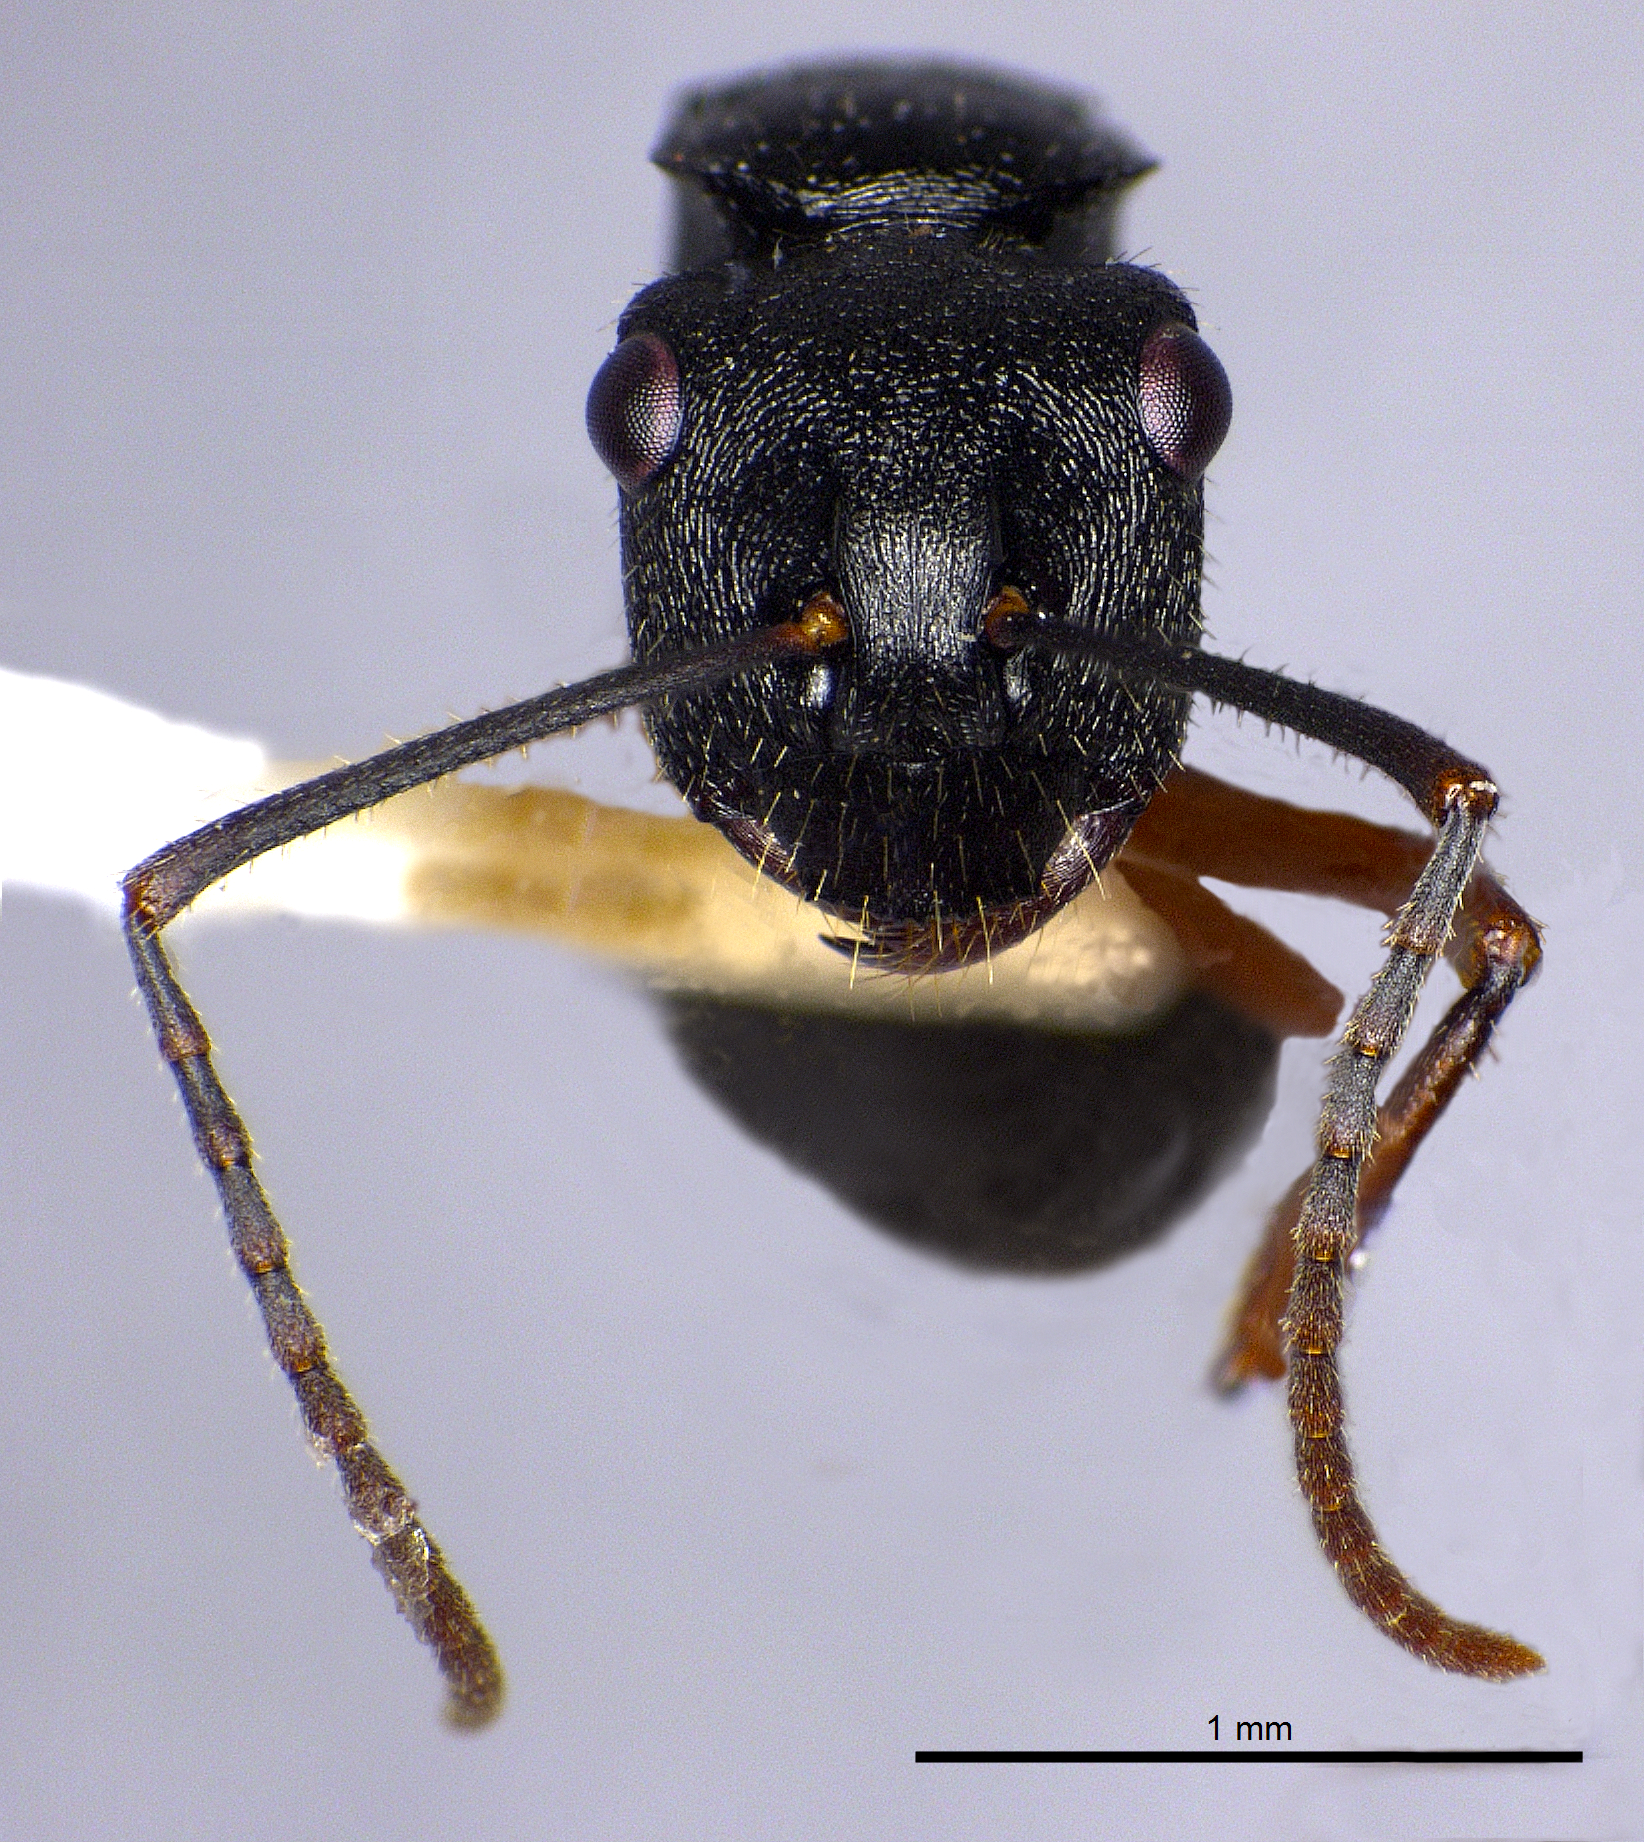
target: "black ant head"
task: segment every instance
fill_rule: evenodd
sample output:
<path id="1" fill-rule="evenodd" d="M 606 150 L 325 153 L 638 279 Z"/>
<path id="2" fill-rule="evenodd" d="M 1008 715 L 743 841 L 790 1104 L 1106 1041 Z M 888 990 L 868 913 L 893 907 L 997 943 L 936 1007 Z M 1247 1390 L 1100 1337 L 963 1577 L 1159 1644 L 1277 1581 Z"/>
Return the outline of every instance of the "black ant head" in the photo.
<path id="1" fill-rule="evenodd" d="M 824 613 L 816 655 L 650 711 L 658 762 L 695 808 L 763 866 L 872 934 L 906 939 L 969 921 L 1013 935 L 1009 918 L 1058 906 L 1110 855 L 1177 756 L 1186 714 L 1182 696 L 1121 685 L 1092 664 L 1013 644 L 1023 608 L 1109 634 L 1189 644 L 1198 638 L 1203 471 L 1227 424 L 1227 384 L 1179 291 L 1155 272 L 1119 264 L 1053 261 L 1038 244 L 939 216 L 915 222 L 877 207 L 808 237 L 785 234 L 644 290 L 622 319 L 619 344 L 590 391 L 589 430 L 620 485 L 627 614 L 636 658 L 679 654 L 757 627 Z"/>

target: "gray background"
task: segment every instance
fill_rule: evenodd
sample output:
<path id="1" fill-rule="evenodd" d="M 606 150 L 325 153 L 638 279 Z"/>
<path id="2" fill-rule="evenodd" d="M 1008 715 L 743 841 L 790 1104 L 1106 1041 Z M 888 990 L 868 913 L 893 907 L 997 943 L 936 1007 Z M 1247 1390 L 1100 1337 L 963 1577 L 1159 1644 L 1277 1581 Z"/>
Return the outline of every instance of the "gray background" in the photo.
<path id="1" fill-rule="evenodd" d="M 1508 789 L 1493 858 L 1548 928 L 1548 968 L 1419 1165 L 1357 1292 L 1348 1354 L 1350 1398 L 1371 1508 L 1420 1584 L 1546 1649 L 1548 1675 L 1510 1690 L 1441 1678 L 1375 1637 L 1342 1602 L 1295 1500 L 1278 1400 L 1221 1405 L 1201 1385 L 1222 1307 L 1265 1206 L 1305 1156 L 1322 1049 L 1294 1046 L 1262 1147 L 1165 1245 L 1103 1276 L 1045 1285 L 964 1277 L 895 1248 L 736 1134 L 677 1071 L 645 1002 L 615 979 L 529 943 L 281 923 L 193 930 L 183 952 L 337 1355 L 505 1648 L 513 1700 L 492 1734 L 458 1740 L 435 1723 L 436 1684 L 298 1438 L 106 924 L 47 899 L 8 893 L 0 934 L 5 1620 L 0 1677 L 0 1830 L 20 1835 L 1125 1836 L 1636 1835 L 1641 1749 L 1638 946 L 1639 31 L 1631 8 L 1142 6 L 828 7 L 524 7 L 10 8 L 0 28 L 3 266 L 0 654 L 307 757 L 343 756 L 616 660 L 622 652 L 612 494 L 581 433 L 582 396 L 625 298 L 658 267 L 662 184 L 642 159 L 677 82 L 820 48 L 921 47 L 1001 59 L 1094 88 L 1165 167 L 1133 200 L 1125 241 L 1190 287 L 1236 389 L 1235 431 L 1212 473 L 1210 627 L 1219 646 L 1372 697 L 1483 756 Z M 1586 1746 L 1579 1771 L 915 1769 L 915 1745 L 1196 1746 L 1212 1717 L 1289 1719 L 1297 1745 Z M 1398 817 L 1397 798 L 1326 756 L 1217 716 L 1196 730 L 1192 756 L 1263 788 Z M 1376 930 L 1361 918 L 1278 899 L 1251 902 L 1348 987 L 1368 976 Z M 542 777 L 654 802 L 638 742 L 608 733 L 533 758 Z"/>

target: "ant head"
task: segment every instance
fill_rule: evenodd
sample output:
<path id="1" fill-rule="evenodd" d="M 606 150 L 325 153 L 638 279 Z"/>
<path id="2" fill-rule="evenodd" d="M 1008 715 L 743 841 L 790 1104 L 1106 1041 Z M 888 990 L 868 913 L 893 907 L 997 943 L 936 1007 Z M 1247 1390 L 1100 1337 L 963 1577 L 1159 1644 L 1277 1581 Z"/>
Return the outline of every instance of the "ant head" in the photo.
<path id="1" fill-rule="evenodd" d="M 1000 607 L 1025 607 L 1095 631 L 1180 642 L 1196 639 L 1203 511 L 1199 476 L 1227 425 L 1227 385 L 1178 290 L 1153 272 L 1117 264 L 1057 266 L 1032 248 L 898 223 L 855 226 L 755 264 L 733 259 L 645 290 L 623 318 L 620 343 L 590 392 L 590 432 L 620 486 L 628 619 L 637 658 L 679 653 L 829 603 L 838 614 L 815 658 L 651 710 L 651 735 L 665 773 L 748 854 L 847 918 L 882 930 L 993 916 L 1043 900 L 1048 871 L 1083 821 L 1077 852 L 1087 874 L 1111 851 L 1176 757 L 1186 712 L 1179 695 L 1122 687 L 1091 664 L 1012 647 Z"/>

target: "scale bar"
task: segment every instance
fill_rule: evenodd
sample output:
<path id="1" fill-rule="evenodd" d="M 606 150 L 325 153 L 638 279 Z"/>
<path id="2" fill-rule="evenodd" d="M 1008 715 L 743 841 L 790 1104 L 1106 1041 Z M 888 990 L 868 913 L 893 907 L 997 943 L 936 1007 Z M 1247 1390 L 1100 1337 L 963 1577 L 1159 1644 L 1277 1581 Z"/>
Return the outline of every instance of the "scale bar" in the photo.
<path id="1" fill-rule="evenodd" d="M 1582 1750 L 1494 1749 L 1324 1749 L 1218 1748 L 1214 1749 L 1018 1750 L 960 1750 L 918 1749 L 914 1756 L 917 1764 L 1041 1764 L 1216 1763 L 1401 1764 L 1502 1765 L 1580 1764 L 1585 1757 Z"/>

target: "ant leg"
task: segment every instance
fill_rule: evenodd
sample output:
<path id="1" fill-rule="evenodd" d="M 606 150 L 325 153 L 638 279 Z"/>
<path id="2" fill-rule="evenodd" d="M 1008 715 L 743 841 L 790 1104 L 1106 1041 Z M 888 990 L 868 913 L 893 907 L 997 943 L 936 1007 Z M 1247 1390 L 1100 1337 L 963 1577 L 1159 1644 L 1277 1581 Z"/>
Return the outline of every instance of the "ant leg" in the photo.
<path id="1" fill-rule="evenodd" d="M 1279 1038 L 1327 1036 L 1336 1022 L 1343 1004 L 1342 993 L 1300 956 L 1262 926 L 1231 909 L 1198 881 L 1192 868 L 1179 870 L 1133 854 L 1128 843 L 1113 867 L 1143 902 L 1166 923 L 1187 958 L 1195 985 Z"/>
<path id="2" fill-rule="evenodd" d="M 200 1155 L 216 1184 L 236 1258 L 256 1297 L 274 1358 L 293 1386 L 309 1436 L 338 1466 L 350 1517 L 364 1536 L 401 1612 L 434 1652 L 448 1688 L 447 1716 L 456 1726 L 483 1726 L 500 1709 L 505 1681 L 494 1646 L 399 1479 L 370 1441 L 365 1418 L 330 1365 L 323 1332 L 291 1275 L 288 1241 L 254 1172 L 249 1134 L 217 1076 L 205 1027 L 179 982 L 160 938 L 163 929 L 207 887 L 246 862 L 418 784 L 636 703 L 702 689 L 762 663 L 808 655 L 827 642 L 789 622 L 705 651 L 686 660 L 626 667 L 418 739 L 261 800 L 156 852 L 126 876 L 124 927 L 138 982 L 162 1052 L 178 1084 Z"/>
<path id="3" fill-rule="evenodd" d="M 1539 1655 L 1508 1636 L 1454 1620 L 1412 1587 L 1382 1547 L 1359 1499 L 1344 1433 L 1344 1413 L 1336 1353 L 1341 1338 L 1346 1262 L 1357 1240 L 1357 1181 L 1376 1128 L 1375 1084 L 1381 1068 L 1397 1049 L 1429 966 L 1442 949 L 1478 856 L 1497 790 L 1486 779 L 1456 776 L 1446 792 L 1446 808 L 1432 856 L 1387 934 L 1389 954 L 1350 1019 L 1331 1069 L 1319 1125 L 1319 1154 L 1295 1226 L 1296 1269 L 1283 1324 L 1290 1368 L 1289 1406 L 1295 1434 L 1298 1476 L 1322 1546 L 1355 1604 L 1394 1640 L 1435 1666 L 1490 1679 L 1506 1679 L 1543 1667 Z"/>
<path id="4" fill-rule="evenodd" d="M 1436 1666 L 1487 1679 L 1505 1680 L 1543 1667 L 1540 1656 L 1508 1636 L 1456 1621 L 1414 1589 L 1384 1550 L 1361 1503 L 1345 1435 L 1338 1363 L 1347 1259 L 1358 1240 L 1358 1185 L 1377 1127 L 1376 1085 L 1382 1069 L 1399 1048 L 1430 966 L 1444 949 L 1473 876 L 1499 791 L 1482 769 L 1408 722 L 1355 700 L 1203 652 L 1084 632 L 1030 612 L 994 640 L 1096 658 L 1114 674 L 1207 696 L 1347 752 L 1401 784 L 1437 830 L 1424 865 L 1386 932 L 1387 957 L 1351 1017 L 1332 1063 L 1318 1127 L 1318 1156 L 1301 1199 L 1293 1234 L 1295 1269 L 1283 1323 L 1290 1370 L 1289 1411 L 1295 1434 L 1297 1474 L 1321 1544 L 1353 1602 L 1392 1640 Z M 1510 965 L 1469 985 L 1481 1038 L 1523 980 Z M 1432 1117 L 1442 1108 L 1442 1080 L 1434 1083 Z M 1526 973 L 1532 929 L 1520 943 Z"/>
<path id="5" fill-rule="evenodd" d="M 1478 933 L 1479 975 L 1453 1004 L 1378 1110 L 1375 1142 L 1360 1178 L 1354 1247 L 1360 1246 L 1385 1215 L 1396 1185 L 1425 1138 L 1486 1049 L 1500 1015 L 1534 970 L 1541 951 L 1534 925 L 1486 872 L 1476 872 L 1458 932 L 1466 931 L 1466 912 L 1480 896 L 1499 896 L 1502 908 Z M 1294 1273 L 1294 1232 L 1310 1174 L 1304 1171 L 1273 1210 L 1263 1238 L 1246 1271 L 1230 1316 L 1228 1341 L 1213 1371 L 1217 1386 L 1230 1393 L 1258 1376 L 1276 1380 L 1286 1372 L 1279 1325 Z"/>
<path id="6" fill-rule="evenodd" d="M 1248 792 L 1193 770 L 1181 770 L 1144 815 L 1126 848 L 1150 864 L 1163 860 L 1225 881 L 1347 900 L 1391 916 L 1397 911 L 1431 849 L 1426 839 L 1346 815 L 1304 810 Z M 1378 1110 L 1375 1143 L 1361 1174 L 1356 1219 L 1358 1246 L 1383 1217 L 1403 1172 L 1489 1043 L 1496 1021 L 1540 960 L 1539 936 L 1529 918 L 1482 863 L 1474 872 L 1446 950 L 1465 988 Z M 1213 1371 L 1218 1386 L 1230 1392 L 1257 1376 L 1277 1380 L 1285 1371 L 1280 1322 L 1294 1272 L 1294 1232 L 1308 1181 L 1305 1172 L 1274 1208 L 1231 1311 L 1228 1342 Z"/>

